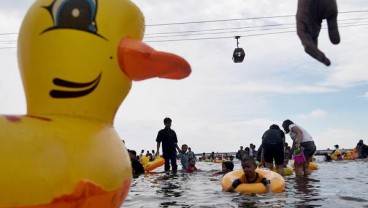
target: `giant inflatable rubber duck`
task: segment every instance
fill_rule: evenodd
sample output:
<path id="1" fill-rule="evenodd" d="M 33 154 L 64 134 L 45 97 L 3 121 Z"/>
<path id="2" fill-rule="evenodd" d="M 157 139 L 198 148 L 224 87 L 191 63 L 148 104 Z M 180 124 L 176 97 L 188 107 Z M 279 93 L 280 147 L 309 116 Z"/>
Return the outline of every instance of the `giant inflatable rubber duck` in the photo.
<path id="1" fill-rule="evenodd" d="M 132 81 L 157 77 L 173 79 L 181 79 L 187 77 L 191 71 L 189 64 L 182 58 L 173 54 L 156 51 L 142 42 L 144 30 L 144 18 L 137 6 L 128 0 L 36 0 L 25 17 L 19 33 L 18 48 L 18 59 L 27 102 L 27 114 L 19 116 L 8 115 L 0 116 L 0 163 L 1 167 L 0 178 L 0 207 L 61 208 L 94 207 L 99 208 L 120 207 L 129 191 L 132 174 L 128 153 L 113 126 L 114 117 L 120 105 L 130 90 Z"/>

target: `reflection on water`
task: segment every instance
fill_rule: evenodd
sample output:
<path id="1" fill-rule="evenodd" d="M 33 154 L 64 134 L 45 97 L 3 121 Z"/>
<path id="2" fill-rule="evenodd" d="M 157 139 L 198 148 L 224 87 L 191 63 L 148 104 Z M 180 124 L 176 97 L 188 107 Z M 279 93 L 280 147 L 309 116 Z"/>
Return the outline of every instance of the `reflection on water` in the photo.
<path id="1" fill-rule="evenodd" d="M 221 187 L 221 176 L 216 177 L 212 176 L 213 171 L 218 171 L 222 168 L 220 163 L 214 163 L 198 162 L 197 167 L 200 171 L 192 174 L 180 173 L 176 176 L 172 177 L 167 177 L 159 167 L 156 173 L 143 175 L 133 181 L 131 189 L 125 202 L 123 207 L 176 207 L 207 208 L 214 207 L 227 208 L 273 207 L 368 207 L 368 160 L 342 161 L 324 162 L 322 158 L 317 157 L 317 162 L 319 169 L 306 178 L 295 177 L 294 175 L 285 177 L 286 186 L 285 191 L 281 193 L 244 195 L 236 193 L 230 193 L 222 192 Z M 240 169 L 240 163 L 236 160 L 234 169 Z"/>

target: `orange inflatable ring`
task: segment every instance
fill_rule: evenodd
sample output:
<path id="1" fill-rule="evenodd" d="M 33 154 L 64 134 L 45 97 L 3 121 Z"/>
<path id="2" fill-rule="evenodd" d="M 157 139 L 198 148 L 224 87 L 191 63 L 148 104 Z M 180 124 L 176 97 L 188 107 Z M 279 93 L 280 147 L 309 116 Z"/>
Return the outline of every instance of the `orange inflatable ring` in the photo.
<path id="1" fill-rule="evenodd" d="M 257 167 L 256 172 L 261 174 L 265 176 L 271 183 L 271 188 L 272 192 L 281 192 L 284 190 L 285 186 L 285 181 L 283 177 L 279 174 L 268 169 L 262 169 L 258 168 Z M 250 183 L 246 184 L 242 184 L 238 186 L 235 190 L 235 192 L 246 193 L 267 193 L 267 190 L 265 185 L 261 183 Z M 244 174 L 243 170 L 236 170 L 226 174 L 223 178 L 221 183 L 223 190 L 224 190 L 231 186 L 234 180 L 239 178 Z"/>
<path id="2" fill-rule="evenodd" d="M 149 172 L 157 168 L 162 166 L 162 164 L 163 166 L 165 162 L 164 158 L 163 158 L 159 156 L 157 156 L 155 160 L 147 163 L 148 164 L 144 165 L 144 170 L 148 172 Z"/>

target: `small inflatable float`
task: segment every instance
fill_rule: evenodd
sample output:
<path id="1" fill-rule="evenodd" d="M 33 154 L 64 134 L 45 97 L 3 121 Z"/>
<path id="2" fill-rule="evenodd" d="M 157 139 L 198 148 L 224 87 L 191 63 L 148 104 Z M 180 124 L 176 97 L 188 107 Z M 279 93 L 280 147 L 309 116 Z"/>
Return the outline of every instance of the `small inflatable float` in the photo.
<path id="1" fill-rule="evenodd" d="M 159 156 L 157 156 L 156 159 L 143 165 L 145 171 L 148 172 L 149 172 L 157 168 L 163 166 L 165 162 L 164 158 L 163 158 Z"/>
<path id="2" fill-rule="evenodd" d="M 284 175 L 286 176 L 291 175 L 295 172 L 294 171 L 292 168 L 287 167 L 285 168 L 284 166 Z M 273 167 L 273 171 L 276 172 L 277 172 L 277 171 L 276 167 Z"/>
<path id="3" fill-rule="evenodd" d="M 285 186 L 285 181 L 283 177 L 279 174 L 268 169 L 262 169 L 258 168 L 257 167 L 256 172 L 261 174 L 267 178 L 271 183 L 271 188 L 272 192 L 281 192 L 284 190 Z M 246 193 L 267 193 L 267 189 L 265 185 L 261 183 L 249 183 L 245 184 L 246 183 L 239 185 L 235 190 L 235 192 Z M 243 170 L 234 170 L 234 171 L 227 173 L 223 178 L 221 183 L 223 190 L 224 190 L 231 186 L 234 180 L 238 179 L 239 178 L 244 174 Z"/>
<path id="4" fill-rule="evenodd" d="M 317 163 L 313 162 L 310 162 L 309 165 L 309 170 L 317 170 L 318 168 L 318 167 Z M 295 167 L 294 166 L 294 162 L 290 162 L 290 166 L 294 169 Z"/>

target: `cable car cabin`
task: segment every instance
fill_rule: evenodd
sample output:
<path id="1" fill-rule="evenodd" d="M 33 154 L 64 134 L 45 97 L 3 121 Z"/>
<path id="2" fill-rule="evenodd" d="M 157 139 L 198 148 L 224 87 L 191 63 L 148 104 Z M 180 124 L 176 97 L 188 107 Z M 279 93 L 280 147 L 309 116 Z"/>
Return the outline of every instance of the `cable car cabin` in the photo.
<path id="1" fill-rule="evenodd" d="M 238 47 L 236 48 L 235 49 L 233 53 L 233 59 L 234 63 L 239 63 L 243 62 L 245 55 L 245 53 L 243 49 Z"/>

